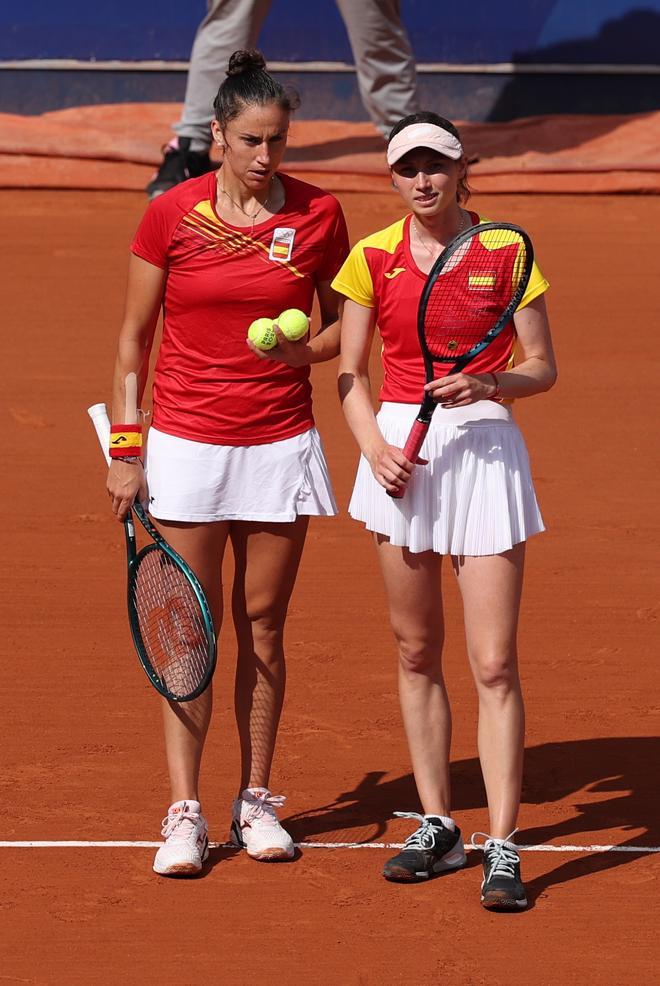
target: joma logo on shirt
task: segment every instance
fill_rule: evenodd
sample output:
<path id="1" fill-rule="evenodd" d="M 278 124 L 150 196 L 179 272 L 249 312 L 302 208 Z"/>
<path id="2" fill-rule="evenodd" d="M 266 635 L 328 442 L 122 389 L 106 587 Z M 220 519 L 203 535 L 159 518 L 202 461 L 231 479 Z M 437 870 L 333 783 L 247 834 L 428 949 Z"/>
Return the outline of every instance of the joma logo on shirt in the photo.
<path id="1" fill-rule="evenodd" d="M 384 276 L 389 279 L 392 279 L 399 275 L 400 273 L 405 272 L 405 268 L 401 267 L 395 267 L 392 271 L 384 272 Z"/>

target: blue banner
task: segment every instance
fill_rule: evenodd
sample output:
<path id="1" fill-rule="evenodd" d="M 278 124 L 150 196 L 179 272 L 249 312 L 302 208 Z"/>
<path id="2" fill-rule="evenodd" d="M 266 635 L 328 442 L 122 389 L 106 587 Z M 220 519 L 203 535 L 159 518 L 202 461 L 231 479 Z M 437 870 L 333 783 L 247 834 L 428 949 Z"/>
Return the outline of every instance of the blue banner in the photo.
<path id="1" fill-rule="evenodd" d="M 418 63 L 490 63 L 504 62 L 586 64 L 656 64 L 660 59 L 660 0 L 508 0 L 507 4 L 483 0 L 458 5 L 447 0 L 402 0 L 402 14 Z M 188 60 L 196 28 L 207 11 L 201 0 L 181 4 L 180 0 L 140 0 L 131 4 L 125 0 L 60 0 L 59 4 L 40 0 L 24 0 L 19 4 L 4 3 L 0 15 L 0 60 L 47 59 L 109 60 Z M 343 23 L 333 0 L 274 0 L 258 44 L 270 61 L 353 61 Z"/>

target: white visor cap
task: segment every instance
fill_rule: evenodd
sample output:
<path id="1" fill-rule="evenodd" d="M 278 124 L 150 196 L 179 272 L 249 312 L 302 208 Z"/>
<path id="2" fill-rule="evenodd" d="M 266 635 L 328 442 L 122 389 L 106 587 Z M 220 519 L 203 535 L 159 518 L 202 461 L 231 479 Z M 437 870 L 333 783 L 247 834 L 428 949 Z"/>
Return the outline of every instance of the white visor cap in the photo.
<path id="1" fill-rule="evenodd" d="M 432 149 L 453 160 L 458 160 L 463 154 L 463 148 L 459 140 L 452 134 L 446 130 L 433 124 L 423 123 L 419 124 L 412 124 L 399 131 L 390 142 L 387 149 L 387 162 L 390 167 L 401 159 L 404 155 L 418 147 L 422 147 Z"/>

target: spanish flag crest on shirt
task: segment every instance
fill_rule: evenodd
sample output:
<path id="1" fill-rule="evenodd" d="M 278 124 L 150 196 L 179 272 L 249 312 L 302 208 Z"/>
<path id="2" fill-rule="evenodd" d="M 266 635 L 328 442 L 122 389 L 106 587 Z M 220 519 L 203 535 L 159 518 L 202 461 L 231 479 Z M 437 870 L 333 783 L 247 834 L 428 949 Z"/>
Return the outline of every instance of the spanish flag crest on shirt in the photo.
<path id="1" fill-rule="evenodd" d="M 277 227 L 273 233 L 269 254 L 270 259 L 275 261 L 286 262 L 290 261 L 292 254 L 295 235 L 295 228 Z"/>
<path id="2" fill-rule="evenodd" d="M 494 291 L 496 284 L 496 271 L 488 272 L 468 273 L 468 290 Z"/>

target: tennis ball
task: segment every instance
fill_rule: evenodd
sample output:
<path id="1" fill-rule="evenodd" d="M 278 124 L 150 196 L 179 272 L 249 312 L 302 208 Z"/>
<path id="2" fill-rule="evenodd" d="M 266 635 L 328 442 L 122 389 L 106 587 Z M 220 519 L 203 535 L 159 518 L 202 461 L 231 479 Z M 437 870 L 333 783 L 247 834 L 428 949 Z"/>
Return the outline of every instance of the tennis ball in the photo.
<path id="1" fill-rule="evenodd" d="M 276 321 L 280 329 L 289 341 L 296 341 L 302 338 L 307 334 L 309 327 L 309 320 L 306 314 L 300 310 L 296 309 L 290 309 L 283 312 Z"/>
<path id="2" fill-rule="evenodd" d="M 273 320 L 266 317 L 262 317 L 252 322 L 248 329 L 248 337 L 253 344 L 260 350 L 268 350 L 273 348 L 279 343 L 273 329 Z"/>

